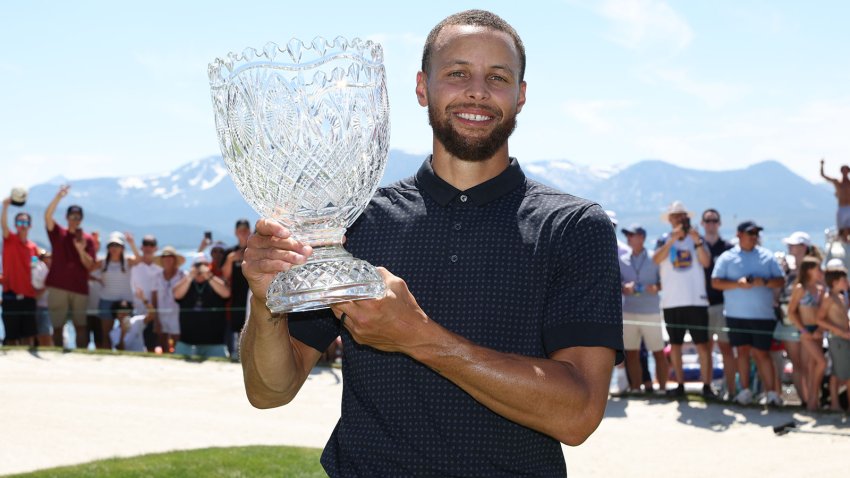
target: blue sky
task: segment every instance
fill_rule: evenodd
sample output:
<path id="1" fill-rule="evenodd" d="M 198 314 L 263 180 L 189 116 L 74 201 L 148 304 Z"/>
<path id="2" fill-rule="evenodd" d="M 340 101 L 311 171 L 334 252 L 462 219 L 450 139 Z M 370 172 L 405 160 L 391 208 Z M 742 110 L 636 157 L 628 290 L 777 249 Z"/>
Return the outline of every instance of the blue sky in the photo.
<path id="1" fill-rule="evenodd" d="M 513 24 L 523 38 L 528 54 L 528 99 L 511 142 L 511 153 L 524 161 L 565 158 L 583 165 L 625 165 L 649 158 L 662 159 L 682 166 L 706 169 L 737 168 L 774 158 L 810 180 L 817 180 L 818 159 L 823 156 L 834 174 L 842 162 L 850 162 L 850 63 L 848 59 L 850 2 L 745 1 L 677 2 L 630 0 L 513 2 L 489 1 L 485 6 Z M 191 160 L 218 153 L 206 74 L 207 64 L 217 56 L 274 41 L 285 44 L 290 38 L 357 36 L 381 41 L 385 48 L 392 119 L 391 147 L 426 154 L 432 145 L 425 111 L 417 105 L 413 89 L 425 36 L 445 15 L 482 4 L 462 1 L 397 2 L 365 1 L 277 2 L 172 2 L 38 1 L 0 2 L 0 44 L 5 45 L 0 66 L 0 195 L 16 184 L 33 185 L 60 174 L 70 179 L 165 172 Z"/>

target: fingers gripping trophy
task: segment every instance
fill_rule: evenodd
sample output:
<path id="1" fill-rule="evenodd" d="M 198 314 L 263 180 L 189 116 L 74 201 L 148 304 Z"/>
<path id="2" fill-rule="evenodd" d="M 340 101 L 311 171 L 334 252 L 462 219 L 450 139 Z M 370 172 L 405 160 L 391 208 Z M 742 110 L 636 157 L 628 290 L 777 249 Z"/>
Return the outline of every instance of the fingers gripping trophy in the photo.
<path id="1" fill-rule="evenodd" d="M 377 188 L 387 160 L 389 140 L 389 112 L 382 47 L 375 42 L 337 37 L 332 43 L 320 37 L 307 44 L 293 38 L 284 48 L 270 42 L 260 52 L 252 48 L 214 60 L 209 67 L 209 76 L 219 144 L 228 170 L 243 197 L 261 216 L 278 221 L 291 231 L 295 238 L 313 247 L 314 251 L 307 262 L 277 275 L 268 290 L 267 305 L 273 313 L 320 309 L 337 302 L 383 297 L 385 290 L 384 282 L 375 267 L 352 256 L 342 246 L 345 231 L 363 211 Z"/>

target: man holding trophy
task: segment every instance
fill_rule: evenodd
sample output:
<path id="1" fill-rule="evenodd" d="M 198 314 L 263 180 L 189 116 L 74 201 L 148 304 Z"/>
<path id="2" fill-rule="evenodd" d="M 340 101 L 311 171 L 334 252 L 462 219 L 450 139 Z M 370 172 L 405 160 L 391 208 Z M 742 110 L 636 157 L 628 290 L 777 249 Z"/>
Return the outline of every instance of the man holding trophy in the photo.
<path id="1" fill-rule="evenodd" d="M 330 476 L 565 476 L 566 468 L 560 443 L 579 445 L 598 427 L 605 409 L 611 371 L 623 348 L 619 273 L 615 235 L 607 216 L 597 204 L 554 190 L 526 178 L 516 159 L 509 156 L 507 142 L 526 99 L 524 46 L 513 28 L 493 13 L 473 10 L 451 15 L 433 29 L 426 42 L 415 90 L 420 106 L 426 107 L 433 132 L 433 153 L 414 176 L 377 190 L 362 215 L 345 232 L 347 251 L 376 266 L 381 288 L 368 288 L 365 301 L 347 289 L 347 300 L 330 287 L 324 289 L 345 300 L 325 302 L 331 309 L 317 309 L 315 294 L 295 306 L 278 306 L 275 296 L 299 285 L 277 288 L 276 274 L 291 275 L 317 264 L 326 247 L 267 209 L 244 253 L 243 271 L 253 292 L 250 316 L 242 335 L 242 361 L 248 398 L 259 409 L 282 406 L 293 399 L 330 342 L 342 335 L 344 384 L 341 418 L 323 453 L 322 464 Z M 226 160 L 263 147 L 266 143 L 237 144 L 238 138 L 259 128 L 228 130 L 230 124 L 243 118 L 232 91 L 214 106 L 229 114 L 216 119 Z M 332 134 L 347 121 L 329 120 L 316 129 Z M 295 58 L 301 51 L 291 43 L 287 51 Z M 232 174 L 239 175 L 241 165 L 228 163 Z M 248 199 L 251 184 L 239 187 Z M 312 310 L 308 312 L 275 313 L 271 311 Z M 249 183 L 263 182 L 256 174 Z"/>

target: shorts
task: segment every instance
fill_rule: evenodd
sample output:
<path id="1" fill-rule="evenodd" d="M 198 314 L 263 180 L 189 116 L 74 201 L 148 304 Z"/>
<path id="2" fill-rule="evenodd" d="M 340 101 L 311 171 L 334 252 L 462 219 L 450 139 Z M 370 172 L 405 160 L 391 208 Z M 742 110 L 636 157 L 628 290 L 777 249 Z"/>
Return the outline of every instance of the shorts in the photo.
<path id="1" fill-rule="evenodd" d="M 850 380 L 850 341 L 839 337 L 832 336 L 828 339 L 829 349 L 829 353 L 832 360 L 832 375 L 842 381 Z"/>
<path id="2" fill-rule="evenodd" d="M 174 355 L 184 355 L 188 357 L 196 356 L 201 358 L 216 357 L 228 358 L 229 356 L 226 346 L 223 344 L 211 344 L 193 345 L 180 341 L 178 341 L 175 345 Z"/>
<path id="3" fill-rule="evenodd" d="M 850 206 L 839 206 L 837 212 L 836 221 L 837 229 L 843 229 L 850 228 Z"/>
<path id="4" fill-rule="evenodd" d="M 716 333 L 717 337 L 717 341 L 727 343 L 729 342 L 728 330 L 724 313 L 724 304 L 709 305 L 708 309 L 709 333 L 712 338 Z"/>
<path id="5" fill-rule="evenodd" d="M 5 330 L 5 341 L 15 340 L 37 336 L 36 315 L 36 299 L 30 297 L 18 296 L 15 292 L 11 291 L 4 291 L 2 295 L 2 318 Z"/>
<path id="6" fill-rule="evenodd" d="M 157 319 L 160 326 L 160 333 L 164 334 L 175 335 L 180 335 L 180 329 L 179 316 L 168 316 L 158 315 Z"/>
<path id="7" fill-rule="evenodd" d="M 52 323 L 54 329 L 61 329 L 65 324 L 70 315 L 74 325 L 77 327 L 85 327 L 87 323 L 86 317 L 86 313 L 88 305 L 88 296 L 86 295 L 52 287 L 48 289 L 49 293 L 48 298 L 48 307 Z"/>
<path id="8" fill-rule="evenodd" d="M 746 319 L 726 317 L 729 332 L 730 344 L 735 347 L 744 346 L 751 346 L 759 350 L 770 351 L 777 322 L 774 318 L 758 319 Z"/>
<path id="9" fill-rule="evenodd" d="M 99 299 L 98 304 L 98 309 L 96 315 L 102 320 L 110 321 L 108 320 L 114 320 L 112 312 L 112 306 L 115 301 Z"/>
<path id="10" fill-rule="evenodd" d="M 774 331 L 773 338 L 778 341 L 787 342 L 800 342 L 800 334 L 797 328 L 792 325 L 788 325 L 784 322 L 778 322 Z"/>
<path id="11" fill-rule="evenodd" d="M 37 335 L 53 335 L 53 328 L 49 313 L 47 307 L 37 307 L 36 311 L 36 315 Z"/>
<path id="12" fill-rule="evenodd" d="M 661 328 L 662 324 L 661 313 L 647 314 L 643 314 L 623 312 L 623 333 L 624 349 L 631 351 L 640 350 L 641 338 L 645 343 L 647 350 L 654 352 L 663 350 L 664 345 Z"/>
<path id="13" fill-rule="evenodd" d="M 683 307 L 678 307 L 663 309 L 664 319 L 671 345 L 680 345 L 684 343 L 684 337 L 686 332 L 690 333 L 692 340 L 694 344 L 708 343 L 708 307 L 704 306 L 685 306 Z"/>

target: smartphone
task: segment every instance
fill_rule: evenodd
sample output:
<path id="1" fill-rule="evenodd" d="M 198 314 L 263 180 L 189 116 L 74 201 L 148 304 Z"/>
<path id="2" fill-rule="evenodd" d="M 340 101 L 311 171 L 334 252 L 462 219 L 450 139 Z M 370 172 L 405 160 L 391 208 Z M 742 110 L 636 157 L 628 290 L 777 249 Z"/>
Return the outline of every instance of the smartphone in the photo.
<path id="1" fill-rule="evenodd" d="M 81 228 L 77 228 L 75 232 L 75 240 L 77 240 L 78 241 L 83 239 L 83 231 Z"/>
<path id="2" fill-rule="evenodd" d="M 686 217 L 682 220 L 681 224 L 683 232 L 688 233 L 691 227 L 691 224 L 690 217 Z"/>
<path id="3" fill-rule="evenodd" d="M 212 239 L 212 231 L 205 231 L 204 234 L 204 238 L 211 241 Z"/>

